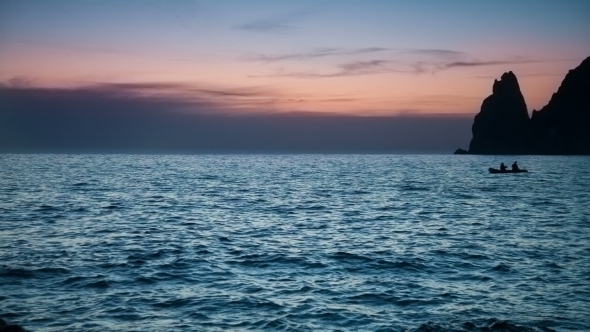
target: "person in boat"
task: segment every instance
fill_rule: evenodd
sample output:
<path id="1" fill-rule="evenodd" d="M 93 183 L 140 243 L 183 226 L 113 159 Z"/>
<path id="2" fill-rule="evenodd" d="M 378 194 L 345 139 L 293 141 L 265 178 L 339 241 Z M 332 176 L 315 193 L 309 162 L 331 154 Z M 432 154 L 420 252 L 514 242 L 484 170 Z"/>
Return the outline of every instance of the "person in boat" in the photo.
<path id="1" fill-rule="evenodd" d="M 520 170 L 518 166 L 516 160 L 512 165 L 512 171 L 518 171 Z"/>
<path id="2" fill-rule="evenodd" d="M 501 163 L 500 167 L 500 171 L 501 171 L 503 172 L 507 170 L 507 167 L 503 164 L 505 163 Z"/>

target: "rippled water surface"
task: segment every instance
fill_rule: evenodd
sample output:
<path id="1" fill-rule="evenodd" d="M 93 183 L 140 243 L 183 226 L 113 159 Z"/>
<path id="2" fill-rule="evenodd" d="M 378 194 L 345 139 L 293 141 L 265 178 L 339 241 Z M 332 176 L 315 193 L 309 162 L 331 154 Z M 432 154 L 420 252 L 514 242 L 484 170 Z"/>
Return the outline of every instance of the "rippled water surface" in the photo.
<path id="1" fill-rule="evenodd" d="M 0 317 L 34 331 L 203 331 L 250 330 L 327 331 L 475 330 L 486 327 L 538 331 L 590 330 L 590 157 L 518 157 L 519 164 L 532 173 L 488 175 L 487 167 L 513 163 L 514 157 L 411 155 L 194 155 L 190 156 L 90 155 L 0 155 Z"/>

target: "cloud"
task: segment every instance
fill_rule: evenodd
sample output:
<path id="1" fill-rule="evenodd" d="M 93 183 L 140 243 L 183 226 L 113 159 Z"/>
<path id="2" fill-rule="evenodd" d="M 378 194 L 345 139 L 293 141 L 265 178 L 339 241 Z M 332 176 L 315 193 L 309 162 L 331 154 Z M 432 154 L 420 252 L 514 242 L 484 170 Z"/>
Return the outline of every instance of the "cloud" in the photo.
<path id="1" fill-rule="evenodd" d="M 377 47 L 369 47 L 365 48 L 348 49 L 334 48 L 320 48 L 308 52 L 298 53 L 276 54 L 272 55 L 260 54 L 249 55 L 242 58 L 242 60 L 249 61 L 253 61 L 267 63 L 271 63 L 288 60 L 302 61 L 320 58 L 329 57 L 341 56 L 356 55 L 372 53 L 387 51 L 387 48 Z"/>
<path id="2" fill-rule="evenodd" d="M 336 103 L 359 102 L 357 98 L 340 95 L 301 96 L 284 98 L 280 92 L 263 86 L 243 87 L 210 86 L 177 82 L 141 82 L 137 83 L 102 83 L 74 88 L 46 88 L 20 84 L 14 85 L 0 84 L 0 151 L 51 152 L 254 152 L 432 152 L 450 152 L 469 140 L 471 117 L 461 116 L 440 117 L 408 111 L 402 116 L 374 116 L 375 112 L 362 112 L 352 115 L 289 111 L 271 113 L 274 103 L 296 106 L 300 103 Z M 387 65 L 379 60 L 361 62 L 350 62 L 341 66 L 342 71 L 359 72 Z"/>
<path id="3" fill-rule="evenodd" d="M 192 97 L 203 98 L 207 96 L 220 98 L 227 97 L 234 97 L 238 98 L 243 97 L 276 97 L 277 92 L 271 89 L 264 87 L 242 87 L 238 88 L 232 87 L 226 87 L 222 88 L 214 87 L 205 87 L 184 83 L 139 82 L 141 83 L 100 83 L 91 87 L 94 89 L 105 91 L 115 94 L 122 91 L 124 93 L 139 93 L 154 92 L 162 94 L 169 93 L 189 99 Z"/>
<path id="4" fill-rule="evenodd" d="M 371 70 L 375 68 L 381 68 L 385 64 L 389 62 L 385 60 L 373 60 L 371 61 L 359 61 L 348 63 L 340 65 L 340 67 L 344 73 L 357 73 L 362 72 L 366 70 Z"/>
<path id="5" fill-rule="evenodd" d="M 465 52 L 452 50 L 440 49 L 405 49 L 382 47 L 372 47 L 349 49 L 323 47 L 307 52 L 279 54 L 255 54 L 242 57 L 242 60 L 249 61 L 256 61 L 266 63 L 271 63 L 288 60 L 301 61 L 310 60 L 318 58 L 341 56 L 359 55 L 373 53 L 389 51 L 399 55 L 416 55 L 440 58 L 444 60 L 461 58 L 467 55 Z"/>
<path id="6" fill-rule="evenodd" d="M 523 77 L 561 77 L 564 75 L 560 73 L 548 73 L 528 74 L 524 74 L 520 73 L 516 76 L 520 78 Z M 481 75 L 477 76 L 473 76 L 473 78 L 491 80 L 498 79 L 498 77 L 497 76 L 485 75 Z"/>
<path id="7" fill-rule="evenodd" d="M 327 78 L 392 73 L 396 73 L 420 75 L 426 73 L 435 74 L 442 71 L 461 68 L 473 68 L 500 65 L 518 65 L 542 62 L 545 61 L 531 59 L 517 58 L 516 59 L 498 60 L 479 60 L 461 61 L 436 59 L 431 61 L 408 61 L 388 59 L 379 59 L 367 61 L 357 61 L 340 64 L 336 66 L 336 70 L 331 72 L 321 73 L 313 71 L 295 71 L 291 72 L 282 70 L 275 71 L 274 73 L 263 75 L 250 75 L 249 78 L 274 77 L 288 77 L 308 79 L 317 78 Z"/>
<path id="8" fill-rule="evenodd" d="M 542 62 L 544 61 L 517 56 L 505 59 L 477 59 L 462 51 L 447 49 L 413 49 L 374 47 L 352 49 L 332 48 L 325 47 L 307 52 L 279 54 L 260 54 L 250 55 L 241 59 L 247 61 L 255 61 L 267 64 L 271 64 L 282 61 L 304 61 L 327 57 L 350 56 L 386 52 L 388 54 L 380 55 L 380 59 L 365 61 L 367 60 L 337 64 L 332 71 L 320 72 L 313 70 L 307 70 L 289 71 L 282 68 L 277 69 L 273 73 L 258 75 L 250 75 L 251 78 L 268 77 L 288 77 L 309 79 L 314 78 L 325 78 L 392 73 L 401 73 L 418 75 L 426 73 L 434 74 L 443 71 L 461 68 L 474 68 L 499 65 L 518 65 Z"/>
<path id="9" fill-rule="evenodd" d="M 492 66 L 497 65 L 514 64 L 533 63 L 538 62 L 533 60 L 515 60 L 493 61 L 480 61 L 476 60 L 474 61 L 459 61 L 447 63 L 441 65 L 441 69 L 448 69 L 460 67 L 471 67 Z"/>
<path id="10" fill-rule="evenodd" d="M 265 75 L 250 75 L 249 78 L 274 77 L 288 77 L 309 79 L 316 78 L 325 78 L 344 77 L 390 73 L 410 73 L 414 71 L 400 67 L 392 66 L 396 61 L 381 59 L 374 59 L 376 60 L 362 61 L 356 61 L 339 64 L 334 71 L 330 72 L 322 73 L 311 71 L 296 71 L 292 72 L 278 71 L 277 72 Z"/>
<path id="11" fill-rule="evenodd" d="M 154 94 L 141 95 L 136 92 L 173 87 L 165 84 L 106 85 L 72 89 L 20 88 L 0 86 L 0 152 L 151 152 L 163 153 L 228 152 L 332 152 L 338 153 L 403 152 L 450 152 L 469 140 L 471 117 L 461 116 L 439 116 L 417 115 L 409 111 L 405 116 L 361 116 L 295 112 L 279 114 L 239 114 L 219 111 L 225 106 L 208 99 L 182 99 Z M 347 102 L 336 98 L 325 102 Z M 188 107 L 192 112 L 184 112 Z"/>
<path id="12" fill-rule="evenodd" d="M 311 78 L 316 77 L 334 77 L 355 76 L 389 72 L 391 69 L 384 66 L 391 61 L 383 60 L 371 60 L 369 61 L 357 61 L 341 64 L 338 66 L 339 70 L 335 72 L 331 73 L 322 74 L 312 73 L 294 73 L 288 74 L 291 76 L 295 76 Z"/>
<path id="13" fill-rule="evenodd" d="M 460 68 L 472 68 L 502 65 L 518 65 L 535 63 L 544 62 L 544 61 L 532 59 L 528 59 L 517 57 L 517 58 L 501 60 L 476 60 L 454 61 L 416 62 L 412 65 L 416 74 L 427 73 L 425 72 L 434 73 L 446 70 Z"/>
<path id="14" fill-rule="evenodd" d="M 400 51 L 400 53 L 430 56 L 444 58 L 455 58 L 462 57 L 467 55 L 465 52 L 453 50 L 443 49 L 407 49 Z"/>
<path id="15" fill-rule="evenodd" d="M 164 82 L 98 83 L 70 88 L 48 88 L 18 83 L 22 78 L 12 78 L 8 83 L 0 84 L 0 111 L 13 107 L 17 109 L 44 109 L 50 112 L 69 112 L 79 114 L 99 112 L 133 114 L 183 113 L 203 116 L 230 115 L 245 115 L 279 113 L 300 108 L 308 108 L 319 103 L 343 103 L 359 101 L 348 96 L 337 94 L 285 94 L 274 87 L 262 86 L 253 86 L 237 87 L 178 82 Z"/>
<path id="16" fill-rule="evenodd" d="M 415 105 L 429 106 L 427 105 L 437 106 L 443 109 L 456 109 L 464 107 L 467 104 L 476 104 L 483 99 L 480 96 L 453 95 L 422 94 L 418 95 L 410 95 L 392 100 L 391 103 L 403 107 L 415 107 Z"/>
<path id="17" fill-rule="evenodd" d="M 80 114 L 87 112 L 124 112 L 153 113 L 180 112 L 205 115 L 220 114 L 254 113 L 269 111 L 268 107 L 281 98 L 280 92 L 274 89 L 263 86 L 239 87 L 225 87 L 171 82 L 171 83 L 150 82 L 130 83 L 100 83 L 72 88 L 46 88 L 32 86 L 29 81 L 16 77 L 4 84 L 0 84 L 0 107 L 5 110 L 10 107 L 21 109 L 31 108 L 62 112 L 76 112 Z"/>
<path id="18" fill-rule="evenodd" d="M 233 29 L 250 32 L 263 33 L 284 33 L 296 28 L 295 24 L 301 21 L 307 17 L 313 12 L 309 11 L 299 11 L 262 18 L 249 22 L 233 26 Z"/>
<path id="19" fill-rule="evenodd" d="M 29 77 L 23 76 L 15 76 L 7 81 L 7 85 L 11 87 L 29 87 L 33 85 L 34 81 L 34 79 Z"/>
<path id="20" fill-rule="evenodd" d="M 357 101 L 360 99 L 356 98 L 328 98 L 324 99 L 321 99 L 317 100 L 318 102 L 327 103 L 336 103 L 334 102 L 340 103 L 344 103 Z"/>

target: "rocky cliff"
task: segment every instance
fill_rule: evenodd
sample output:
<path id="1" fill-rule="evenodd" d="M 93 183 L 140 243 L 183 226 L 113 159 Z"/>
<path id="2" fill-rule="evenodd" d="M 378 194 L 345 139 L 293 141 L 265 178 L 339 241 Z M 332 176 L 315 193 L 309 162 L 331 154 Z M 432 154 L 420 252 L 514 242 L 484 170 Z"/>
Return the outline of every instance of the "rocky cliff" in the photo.
<path id="1" fill-rule="evenodd" d="M 569 71 L 558 90 L 552 97 L 548 104 L 539 111 L 533 111 L 531 119 L 535 144 L 533 148 L 535 153 L 544 154 L 590 154 L 590 56 L 575 69 Z"/>
<path id="2" fill-rule="evenodd" d="M 500 81 L 495 80 L 492 94 L 483 101 L 480 112 L 476 115 L 472 129 L 473 137 L 470 144 L 469 153 L 476 154 L 517 154 L 526 153 L 530 145 L 531 134 L 530 121 L 525 101 L 520 89 L 517 78 L 512 72 L 502 74 Z"/>
<path id="3" fill-rule="evenodd" d="M 549 103 L 539 111 L 534 110 L 530 119 L 528 115 L 527 108 L 516 77 L 512 72 L 504 73 L 499 81 L 494 82 L 492 94 L 483 101 L 480 111 L 475 117 L 472 129 L 473 136 L 468 150 L 468 154 L 590 154 L 590 56 L 575 69 L 569 71 L 557 92 L 553 94 Z"/>

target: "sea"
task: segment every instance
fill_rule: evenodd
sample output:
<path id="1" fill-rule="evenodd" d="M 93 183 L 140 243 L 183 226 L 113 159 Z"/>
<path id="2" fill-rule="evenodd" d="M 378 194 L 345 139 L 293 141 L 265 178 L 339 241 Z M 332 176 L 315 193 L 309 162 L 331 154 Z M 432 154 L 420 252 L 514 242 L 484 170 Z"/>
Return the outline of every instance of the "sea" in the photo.
<path id="1" fill-rule="evenodd" d="M 140 155 L 132 154 L 1 154 L 0 159 L 0 318 L 11 324 L 17 324 L 31 331 L 590 331 L 590 157 L 562 156 L 515 156 L 279 154 Z M 516 162 L 529 173 L 489 175 L 488 168 Z"/>

